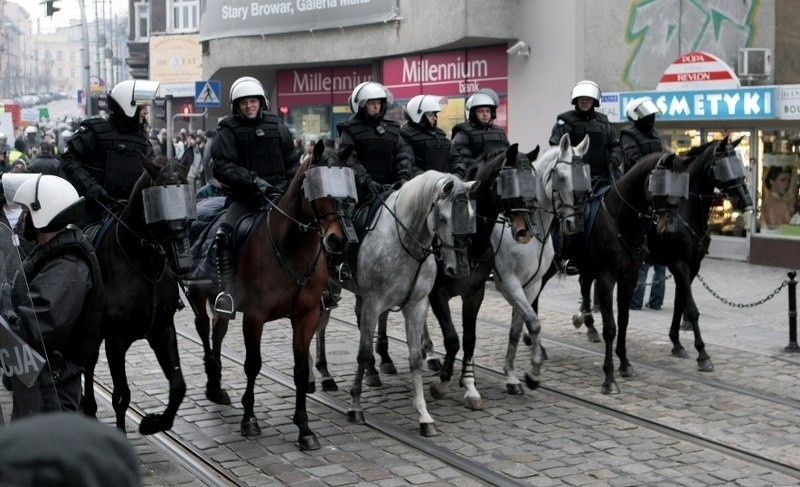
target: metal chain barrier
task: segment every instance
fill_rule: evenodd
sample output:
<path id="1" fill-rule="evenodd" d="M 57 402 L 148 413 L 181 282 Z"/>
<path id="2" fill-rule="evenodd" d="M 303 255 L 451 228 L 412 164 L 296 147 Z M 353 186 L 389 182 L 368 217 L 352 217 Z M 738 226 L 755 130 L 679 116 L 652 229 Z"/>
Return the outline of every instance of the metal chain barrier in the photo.
<path id="1" fill-rule="evenodd" d="M 757 306 L 763 304 L 772 299 L 785 287 L 788 285 L 788 281 L 784 280 L 775 290 L 762 299 L 751 303 L 735 303 L 726 299 L 718 294 L 713 290 L 710 287 L 699 273 L 696 278 L 702 283 L 704 288 L 714 297 L 723 303 L 729 306 L 739 308 L 748 308 Z"/>

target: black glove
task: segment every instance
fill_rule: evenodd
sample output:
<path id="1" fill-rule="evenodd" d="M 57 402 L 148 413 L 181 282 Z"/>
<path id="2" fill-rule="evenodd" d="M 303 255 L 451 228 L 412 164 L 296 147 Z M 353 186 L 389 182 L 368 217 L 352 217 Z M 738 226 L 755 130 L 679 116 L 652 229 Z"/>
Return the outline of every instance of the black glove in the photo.
<path id="1" fill-rule="evenodd" d="M 371 179 L 368 183 L 368 189 L 371 194 L 376 195 L 380 195 L 384 190 L 384 186 L 379 183 Z"/>
<path id="2" fill-rule="evenodd" d="M 109 198 L 107 193 L 102 186 L 97 183 L 93 183 L 88 186 L 86 191 L 86 195 L 87 199 L 94 200 L 101 198 Z"/>
<path id="3" fill-rule="evenodd" d="M 400 178 L 392 184 L 391 189 L 394 190 L 398 190 L 409 180 L 405 178 Z"/>
<path id="4" fill-rule="evenodd" d="M 261 177 L 254 178 L 254 183 L 257 191 L 266 196 L 270 194 L 271 189 L 273 186 Z"/>

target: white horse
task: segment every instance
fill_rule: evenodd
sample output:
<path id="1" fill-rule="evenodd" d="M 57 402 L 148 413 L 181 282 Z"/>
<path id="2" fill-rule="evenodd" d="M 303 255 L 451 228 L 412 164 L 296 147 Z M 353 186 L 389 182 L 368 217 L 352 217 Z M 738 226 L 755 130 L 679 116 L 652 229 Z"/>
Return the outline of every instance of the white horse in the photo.
<path id="1" fill-rule="evenodd" d="M 495 287 L 513 307 L 512 321 L 504 367 L 507 392 L 515 395 L 524 394 L 515 370 L 514 362 L 524 323 L 531 340 L 531 365 L 525 374 L 526 383 L 532 389 L 538 388 L 543 357 L 540 340 L 541 324 L 532 304 L 541 291 L 543 278 L 551 266 L 555 253 L 549 231 L 555 219 L 560 226 L 560 231 L 564 236 L 583 231 L 583 204 L 590 190 L 590 181 L 588 165 L 583 163 L 582 156 L 588 151 L 589 145 L 588 135 L 578 146 L 571 146 L 569 136 L 564 134 L 557 147 L 552 147 L 539 156 L 532 165 L 536 181 L 537 203 L 533 219 L 535 223 L 534 236 L 527 244 L 520 244 L 515 241 L 507 226 L 496 224 L 492 236 L 492 244 L 495 251 Z"/>
<path id="2" fill-rule="evenodd" d="M 352 398 L 347 421 L 358 424 L 366 423 L 361 402 L 362 383 L 366 370 L 374 360 L 373 343 L 379 316 L 391 309 L 400 309 L 404 317 L 413 387 L 413 405 L 419 414 L 420 431 L 424 437 L 437 434 L 433 419 L 427 411 L 423 386 L 423 363 L 422 338 L 428 311 L 428 296 L 433 286 L 437 271 L 435 257 L 441 261 L 444 272 L 457 275 L 459 252 L 463 253 L 467 250 L 456 248 L 453 228 L 454 218 L 475 218 L 474 210 L 467 204 L 468 215 L 453 215 L 454 200 L 464 201 L 479 186 L 479 182 L 464 182 L 456 176 L 435 171 L 426 171 L 407 182 L 397 191 L 387 196 L 359 246 L 354 280 L 343 283 L 344 288 L 357 295 L 356 312 L 359 316 L 360 337 L 357 369 L 350 393 Z M 330 311 L 323 311 L 319 330 L 324 330 Z"/>

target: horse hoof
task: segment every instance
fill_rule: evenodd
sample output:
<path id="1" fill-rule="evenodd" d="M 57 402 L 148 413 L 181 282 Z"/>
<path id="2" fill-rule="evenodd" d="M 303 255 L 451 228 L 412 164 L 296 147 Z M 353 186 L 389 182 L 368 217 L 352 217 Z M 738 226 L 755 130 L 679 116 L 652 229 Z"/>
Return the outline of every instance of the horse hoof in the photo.
<path id="1" fill-rule="evenodd" d="M 383 385 L 379 374 L 366 374 L 364 381 L 367 386 L 375 388 L 380 387 Z"/>
<path id="2" fill-rule="evenodd" d="M 431 371 L 437 372 L 441 371 L 442 367 L 442 362 L 438 359 L 428 359 L 427 362 L 428 369 Z"/>
<path id="3" fill-rule="evenodd" d="M 322 390 L 326 392 L 337 391 L 338 391 L 338 386 L 334 380 L 332 379 L 326 379 L 322 381 Z"/>
<path id="4" fill-rule="evenodd" d="M 364 416 L 363 411 L 348 411 L 347 415 L 349 423 L 356 424 L 361 424 L 361 425 L 365 424 L 365 420 Z"/>
<path id="5" fill-rule="evenodd" d="M 430 390 L 432 397 L 436 400 L 441 400 L 445 398 L 447 394 L 449 387 L 448 389 L 449 382 L 431 382 L 430 386 Z"/>
<path id="6" fill-rule="evenodd" d="M 595 343 L 597 343 L 601 341 L 599 334 L 596 329 L 589 329 L 587 332 L 587 337 L 588 341 Z"/>
<path id="7" fill-rule="evenodd" d="M 298 437 L 298 444 L 301 451 L 305 451 L 316 450 L 322 448 L 316 437 L 313 433 L 308 435 Z"/>
<path id="8" fill-rule="evenodd" d="M 525 379 L 527 387 L 532 390 L 536 390 L 539 386 L 540 382 L 537 380 L 533 379 L 530 375 L 526 374 Z"/>
<path id="9" fill-rule="evenodd" d="M 242 436 L 249 437 L 259 436 L 261 434 L 261 430 L 259 426 L 255 417 L 250 418 L 242 421 L 240 426 Z"/>
<path id="10" fill-rule="evenodd" d="M 682 348 L 678 349 L 673 349 L 672 352 L 672 356 L 676 357 L 677 358 L 687 358 L 690 356 L 689 355 L 685 348 Z"/>
<path id="11" fill-rule="evenodd" d="M 432 437 L 438 435 L 438 432 L 435 427 L 434 423 L 420 423 L 420 432 L 423 437 Z"/>
<path id="12" fill-rule="evenodd" d="M 221 405 L 231 405 L 231 401 L 230 397 L 227 392 L 223 389 L 219 388 L 215 389 L 210 389 L 206 388 L 206 398 L 213 403 Z"/>
<path id="13" fill-rule="evenodd" d="M 583 315 L 582 313 L 577 313 L 573 315 L 572 319 L 572 323 L 575 328 L 578 329 L 584 324 L 584 320 Z"/>
<path id="14" fill-rule="evenodd" d="M 613 394 L 620 394 L 620 391 L 618 386 L 615 381 L 607 384 L 603 384 L 601 389 L 601 393 L 606 395 Z"/>
<path id="15" fill-rule="evenodd" d="M 714 370 L 714 366 L 710 358 L 708 359 L 703 359 L 705 360 L 698 359 L 698 371 L 703 372 L 711 372 Z"/>
<path id="16" fill-rule="evenodd" d="M 149 435 L 169 430 L 172 426 L 172 424 L 165 424 L 162 414 L 147 414 L 142 420 L 139 426 L 139 433 L 143 435 Z"/>
<path id="17" fill-rule="evenodd" d="M 395 375 L 397 374 L 397 370 L 393 362 L 384 362 L 380 364 L 380 371 L 385 374 L 391 375 Z"/>
<path id="18" fill-rule="evenodd" d="M 316 386 L 315 382 L 308 382 L 306 388 L 306 393 L 308 394 L 312 394 L 316 392 Z"/>
<path id="19" fill-rule="evenodd" d="M 680 326 L 680 328 L 681 330 L 686 331 L 692 331 L 693 329 L 692 323 L 689 321 L 683 320 Z"/>
<path id="20" fill-rule="evenodd" d="M 515 384 L 506 384 L 507 392 L 510 395 L 524 395 L 524 390 L 521 385 L 522 384 L 517 383 Z"/>
<path id="21" fill-rule="evenodd" d="M 626 366 L 620 366 L 619 371 L 620 375 L 623 377 L 631 377 L 635 376 L 635 373 L 633 368 L 630 364 Z"/>
<path id="22" fill-rule="evenodd" d="M 471 410 L 484 410 L 484 403 L 481 397 L 465 397 L 463 402 L 465 407 Z"/>

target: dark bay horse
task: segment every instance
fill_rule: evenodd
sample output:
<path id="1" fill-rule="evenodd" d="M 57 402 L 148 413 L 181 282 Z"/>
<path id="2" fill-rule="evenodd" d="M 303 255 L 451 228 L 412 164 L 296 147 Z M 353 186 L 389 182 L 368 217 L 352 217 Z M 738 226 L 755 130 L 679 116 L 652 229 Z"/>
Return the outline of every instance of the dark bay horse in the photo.
<path id="1" fill-rule="evenodd" d="M 237 311 L 241 311 L 246 355 L 244 368 L 247 378 L 247 385 L 242 400 L 244 411 L 241 423 L 241 434 L 248 437 L 259 435 L 261 431 L 254 413 L 254 392 L 255 382 L 262 365 L 261 342 L 263 326 L 267 322 L 289 317 L 293 332 L 292 344 L 294 364 L 295 410 L 293 421 L 299 430 L 298 443 L 301 450 L 313 450 L 321 447 L 309 425 L 306 403 L 310 361 L 310 343 L 314 336 L 321 313 L 321 299 L 328 277 L 326 252 L 340 253 L 345 251 L 349 241 L 341 220 L 350 216 L 334 195 L 317 193 L 309 197 L 310 182 L 306 177 L 313 173 L 317 185 L 326 181 L 348 179 L 353 190 L 355 186 L 350 168 L 343 168 L 340 161 L 350 156 L 345 150 L 343 158 L 331 157 L 320 141 L 315 148 L 313 157 L 301 164 L 288 187 L 275 205 L 266 205 L 263 216 L 242 248 L 237 259 L 233 284 L 233 294 Z M 192 295 L 194 310 L 205 312 L 207 299 L 211 295 L 198 292 Z M 223 338 L 215 331 L 215 341 Z M 218 361 L 219 347 L 215 352 Z"/>
<path id="2" fill-rule="evenodd" d="M 535 181 L 533 177 L 531 163 L 539 155 L 539 147 L 526 154 L 519 152 L 517 143 L 506 150 L 484 155 L 479 159 L 479 163 L 467 176 L 467 180 L 480 181 L 480 186 L 470 194 L 476 202 L 476 231 L 471 234 L 466 256 L 469 260 L 469 273 L 463 277 L 453 277 L 447 274 L 438 262 L 436 279 L 429 297 L 431 309 L 442 329 L 446 354 L 439 373 L 440 382 L 431 382 L 431 393 L 436 400 L 446 396 L 452 376 L 456 356 L 459 350 L 459 336 L 452 319 L 449 302 L 453 297 L 460 296 L 462 303 L 463 357 L 460 383 L 466 390 L 463 400 L 466 407 L 473 409 L 483 409 L 483 401 L 476 387 L 473 358 L 476 341 L 476 326 L 477 318 L 485 293 L 485 284 L 494 266 L 494 251 L 491 244 L 492 231 L 502 213 L 502 225 L 509 228 L 509 239 L 520 244 L 526 244 L 531 238 L 533 224 L 529 225 L 530 213 L 535 204 Z"/>
<path id="3" fill-rule="evenodd" d="M 676 290 L 673 314 L 669 335 L 673 345 L 672 355 L 687 359 L 688 354 L 679 339 L 681 319 L 685 310 L 692 325 L 695 347 L 698 352 L 698 370 L 703 371 L 712 371 L 714 367 L 701 336 L 698 320 L 699 314 L 690 286 L 698 273 L 703 259 L 707 253 L 710 242 L 708 230 L 708 220 L 712 202 L 717 196 L 715 189 L 721 191 L 729 197 L 734 208 L 743 211 L 754 206 L 745 178 L 744 165 L 735 150 L 741 139 L 732 142 L 726 137 L 691 149 L 684 157 L 689 162 L 689 197 L 678 205 L 678 224 L 674 232 L 667 237 L 660 234 L 651 226 L 648 230 L 647 237 L 651 261 L 667 266 L 675 279 Z"/>
<path id="4" fill-rule="evenodd" d="M 146 435 L 169 430 L 185 394 L 186 388 L 180 365 L 174 320 L 179 301 L 179 291 L 176 264 L 184 256 L 175 253 L 173 242 L 182 242 L 188 231 L 189 219 L 147 224 L 143 194 L 150 188 L 175 189 L 184 194 L 186 206 L 194 206 L 193 194 L 188 192 L 186 176 L 187 169 L 174 161 L 159 158 L 154 161 L 141 161 L 144 171 L 132 191 L 130 199 L 122 212 L 100 228 L 100 241 L 94 245 L 105 285 L 105 304 L 100 339 L 105 341 L 105 349 L 113 384 L 112 397 L 117 429 L 125 430 L 125 415 L 131 400 L 125 365 L 125 354 L 135 341 L 146 338 L 169 383 L 169 395 L 167 407 L 162 413 L 148 413 L 139 424 L 139 432 Z M 84 372 L 85 383 L 82 410 L 86 415 L 96 416 L 97 406 L 94 390 L 94 370 L 99 357 L 99 343 Z"/>
<path id="5" fill-rule="evenodd" d="M 228 393 L 221 383 L 222 366 L 221 359 L 221 349 L 223 340 L 228 330 L 229 320 L 212 311 L 214 300 L 220 291 L 216 278 L 216 270 L 212 263 L 207 269 L 212 275 L 199 274 L 200 279 L 194 279 L 186 281 L 190 303 L 195 315 L 195 328 L 203 344 L 204 356 L 204 366 L 207 378 L 205 394 L 207 399 L 217 404 L 230 405 L 231 401 Z M 341 152 L 326 150 L 324 145 L 321 141 L 316 144 L 312 153 L 311 167 L 318 166 L 340 166 L 349 156 L 352 152 L 352 147 L 343 148 Z M 205 203 L 210 203 L 205 207 L 212 208 L 210 213 L 211 217 L 222 217 L 221 211 L 215 210 L 214 206 L 221 207 L 225 197 L 220 197 L 215 201 L 198 202 L 198 208 Z M 214 230 L 219 226 L 212 223 L 213 226 L 206 231 L 213 241 Z M 312 388 L 307 392 L 313 392 Z M 213 247 L 211 253 L 213 257 Z"/>
<path id="6" fill-rule="evenodd" d="M 686 174 L 686 168 L 683 160 L 674 154 L 654 153 L 644 157 L 620 179 L 616 181 L 605 194 L 597 197 L 599 208 L 593 222 L 589 220 L 585 233 L 585 241 L 576 258 L 580 274 L 580 284 L 582 301 L 581 313 L 589 327 L 594 323 L 590 308 L 591 298 L 590 294 L 591 284 L 595 282 L 603 323 L 602 334 L 605 345 L 605 354 L 603 366 L 604 378 L 601 390 L 603 394 L 620 393 L 614 377 L 613 346 L 616 338 L 616 352 L 620 362 L 620 374 L 624 377 L 635 375 L 627 355 L 626 344 L 627 328 L 629 321 L 629 305 L 638 277 L 638 271 L 642 264 L 645 251 L 645 221 L 657 222 L 659 233 L 668 232 L 675 227 L 674 203 L 670 198 L 653 198 L 648 186 L 657 169 L 668 181 L 684 180 L 683 192 L 687 190 L 688 179 L 679 177 Z M 617 289 L 617 306 L 618 322 L 614 320 L 613 299 L 615 285 Z"/>

